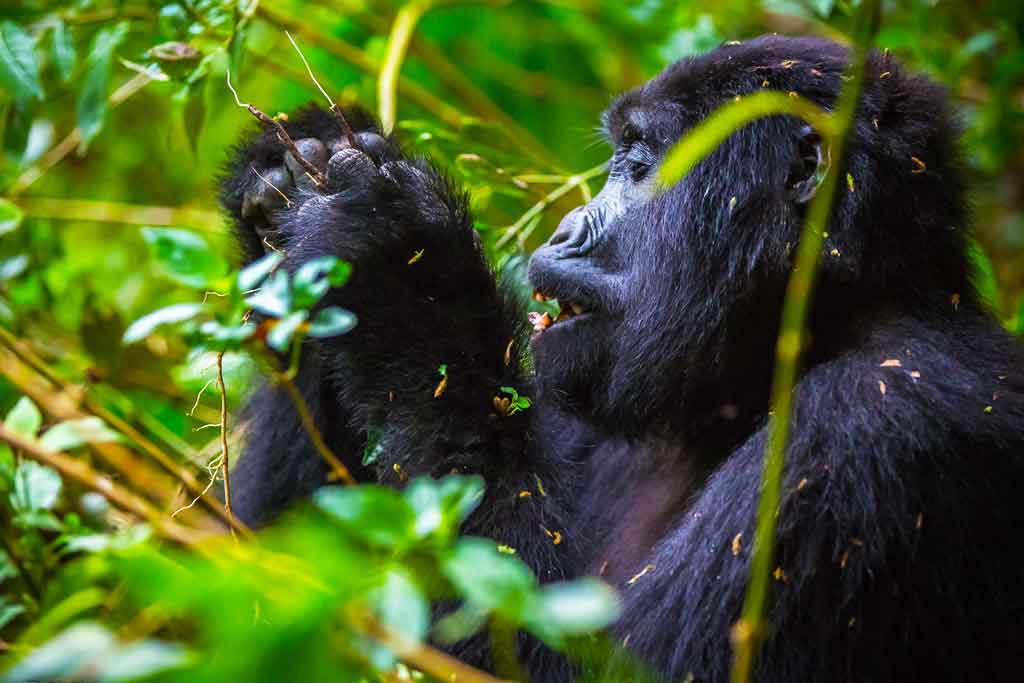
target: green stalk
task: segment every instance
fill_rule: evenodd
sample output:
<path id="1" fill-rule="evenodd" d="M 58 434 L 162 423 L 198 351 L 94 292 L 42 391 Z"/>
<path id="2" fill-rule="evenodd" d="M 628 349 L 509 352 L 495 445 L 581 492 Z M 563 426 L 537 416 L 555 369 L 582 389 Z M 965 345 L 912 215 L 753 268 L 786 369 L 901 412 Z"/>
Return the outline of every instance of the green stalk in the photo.
<path id="1" fill-rule="evenodd" d="M 396 93 L 400 70 L 416 27 L 420 19 L 431 7 L 431 0 L 412 0 L 399 9 L 391 29 L 378 82 L 378 102 L 380 118 L 384 132 L 389 133 L 393 130 L 396 119 Z"/>

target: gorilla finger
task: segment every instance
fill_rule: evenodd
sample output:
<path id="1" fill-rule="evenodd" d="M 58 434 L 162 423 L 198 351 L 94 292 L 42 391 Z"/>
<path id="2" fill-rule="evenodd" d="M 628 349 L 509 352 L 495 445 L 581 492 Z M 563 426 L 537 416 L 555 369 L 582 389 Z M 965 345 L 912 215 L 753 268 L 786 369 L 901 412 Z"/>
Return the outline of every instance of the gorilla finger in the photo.
<path id="1" fill-rule="evenodd" d="M 247 220 L 255 220 L 262 219 L 270 221 L 274 212 L 284 207 L 287 203 L 286 196 L 291 187 L 290 176 L 284 167 L 272 167 L 253 179 L 250 190 L 244 192 L 241 210 L 242 217 Z"/>
<path id="2" fill-rule="evenodd" d="M 384 162 L 391 148 L 391 144 L 386 138 L 372 131 L 366 131 L 354 134 L 356 147 L 362 152 L 368 156 L 378 165 Z M 334 154 L 352 147 L 348 138 L 343 137 L 330 143 L 330 151 Z"/>
<path id="3" fill-rule="evenodd" d="M 327 166 L 327 176 L 329 185 L 333 191 L 339 191 L 353 185 L 364 182 L 376 176 L 378 172 L 375 164 L 367 155 L 354 148 L 345 148 L 333 155 L 330 159 Z"/>
<path id="4" fill-rule="evenodd" d="M 321 141 L 315 138 L 305 138 L 294 141 L 296 148 L 301 156 L 316 168 L 323 168 L 327 160 L 327 149 Z M 289 151 L 285 155 L 285 164 L 292 176 L 296 185 L 307 190 L 315 190 L 315 184 L 303 166 Z"/>

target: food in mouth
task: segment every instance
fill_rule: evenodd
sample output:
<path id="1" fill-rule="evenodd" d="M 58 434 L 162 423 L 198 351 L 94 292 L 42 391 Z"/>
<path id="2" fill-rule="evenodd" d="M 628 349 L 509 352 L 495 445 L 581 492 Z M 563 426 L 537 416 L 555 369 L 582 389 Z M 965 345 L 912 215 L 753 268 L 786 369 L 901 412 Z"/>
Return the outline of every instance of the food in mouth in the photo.
<path id="1" fill-rule="evenodd" d="M 582 314 L 586 311 L 581 304 L 566 300 L 556 301 L 559 305 L 559 312 L 554 319 L 549 313 L 528 312 L 528 319 L 533 328 L 535 337 L 552 325 L 565 321 Z M 536 289 L 532 297 L 536 302 L 545 303 L 553 299 Z"/>

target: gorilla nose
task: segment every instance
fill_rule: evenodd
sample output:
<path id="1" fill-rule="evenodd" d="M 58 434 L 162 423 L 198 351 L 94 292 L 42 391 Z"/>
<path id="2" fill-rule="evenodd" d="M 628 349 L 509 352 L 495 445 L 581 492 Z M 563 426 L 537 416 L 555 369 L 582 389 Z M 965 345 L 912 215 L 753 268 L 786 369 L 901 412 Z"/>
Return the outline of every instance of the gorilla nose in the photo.
<path id="1" fill-rule="evenodd" d="M 580 206 L 569 212 L 561 221 L 558 227 L 546 244 L 550 247 L 557 247 L 563 251 L 571 251 L 584 252 L 589 248 L 592 235 L 593 217 L 586 206 Z"/>

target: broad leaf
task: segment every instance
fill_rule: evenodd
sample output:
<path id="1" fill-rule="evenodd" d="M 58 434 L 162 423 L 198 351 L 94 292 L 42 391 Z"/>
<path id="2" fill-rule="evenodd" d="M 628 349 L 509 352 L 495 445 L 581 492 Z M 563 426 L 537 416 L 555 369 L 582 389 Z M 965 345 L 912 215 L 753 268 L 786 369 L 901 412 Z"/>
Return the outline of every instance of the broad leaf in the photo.
<path id="1" fill-rule="evenodd" d="M 143 236 L 165 273 L 171 278 L 188 286 L 199 288 L 207 286 L 226 272 L 226 265 L 211 249 L 203 237 L 191 231 L 171 228 L 146 227 L 142 229 Z"/>
<path id="2" fill-rule="evenodd" d="M 39 78 L 39 68 L 35 53 L 35 41 L 24 29 L 10 21 L 3 21 L 0 25 L 0 84 L 17 102 L 32 99 L 42 99 L 44 94 Z"/>
<path id="3" fill-rule="evenodd" d="M 24 395 L 16 403 L 6 416 L 4 420 L 4 426 L 20 436 L 30 439 L 34 439 L 42 424 L 43 419 L 39 410 L 33 401 Z"/>
<path id="4" fill-rule="evenodd" d="M 307 319 L 307 313 L 304 311 L 296 311 L 279 320 L 271 329 L 267 336 L 267 345 L 271 348 L 280 352 L 286 351 L 292 341 L 295 333 L 298 329 Z"/>
<path id="5" fill-rule="evenodd" d="M 355 327 L 357 321 L 356 316 L 349 311 L 338 307 L 328 307 L 319 311 L 311 322 L 308 332 L 309 336 L 320 338 L 336 336 L 346 333 Z"/>
<path id="6" fill-rule="evenodd" d="M 12 507 L 18 512 L 31 512 L 43 510 L 50 510 L 56 505 L 62 486 L 62 480 L 57 472 L 48 467 L 32 461 L 26 460 L 19 465 L 15 474 L 15 484 L 11 499 Z"/>
<path id="7" fill-rule="evenodd" d="M 459 541 L 456 546 L 442 556 L 442 571 L 462 595 L 482 609 L 497 612 L 514 622 L 519 622 L 524 609 L 536 588 L 536 580 L 526 565 L 515 556 L 500 553 L 495 542 L 480 538 L 466 538 Z"/>
<path id="8" fill-rule="evenodd" d="M 102 128 L 107 109 L 107 93 L 110 69 L 114 51 L 128 33 L 128 22 L 122 22 L 114 27 L 104 29 L 97 33 L 92 42 L 86 62 L 83 87 L 79 98 L 77 110 L 78 125 L 83 146 L 88 144 L 98 134 Z"/>
<path id="9" fill-rule="evenodd" d="M 315 504 L 355 536 L 373 545 L 389 548 L 403 547 L 415 540 L 414 528 L 416 523 L 415 512 L 399 492 L 376 485 L 365 485 L 353 488 L 329 487 L 321 488 L 314 495 Z"/>
<path id="10" fill-rule="evenodd" d="M 52 451 L 61 451 L 70 450 L 89 443 L 100 443 L 122 441 L 120 435 L 109 428 L 100 418 L 92 416 L 82 418 L 67 420 L 50 427 L 40 438 L 41 445 L 46 449 Z"/>
<path id="11" fill-rule="evenodd" d="M 57 68 L 63 82 L 67 82 L 73 73 L 76 57 L 71 31 L 62 20 L 58 20 L 54 28 L 52 39 L 52 51 L 53 61 Z"/>
<path id="12" fill-rule="evenodd" d="M 165 307 L 152 312 L 132 323 L 125 332 L 122 338 L 123 343 L 128 344 L 134 343 L 148 336 L 160 325 L 183 322 L 196 316 L 204 310 L 204 305 L 195 303 L 182 303 Z"/>
<path id="13" fill-rule="evenodd" d="M 17 229 L 23 219 L 23 211 L 16 205 L 8 200 L 0 198 L 0 236 L 11 232 Z"/>
<path id="14" fill-rule="evenodd" d="M 273 251 L 242 269 L 238 275 L 238 286 L 241 291 L 246 292 L 260 286 L 263 282 L 280 264 L 284 259 L 284 255 L 279 252 Z"/>

